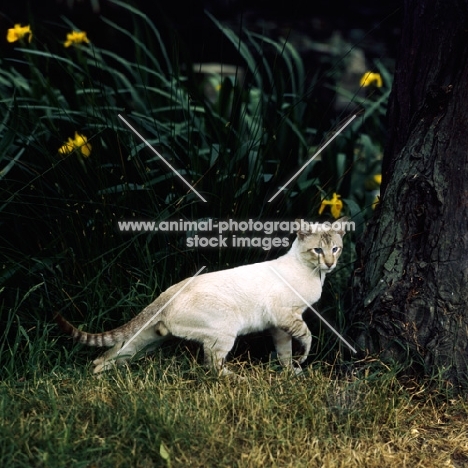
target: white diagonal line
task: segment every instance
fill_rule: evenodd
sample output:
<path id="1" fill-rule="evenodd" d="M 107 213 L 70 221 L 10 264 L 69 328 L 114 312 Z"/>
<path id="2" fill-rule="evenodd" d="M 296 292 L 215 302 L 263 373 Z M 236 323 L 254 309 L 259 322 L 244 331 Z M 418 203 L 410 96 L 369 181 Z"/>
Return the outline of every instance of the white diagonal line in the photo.
<path id="1" fill-rule="evenodd" d="M 117 353 L 117 356 L 145 329 L 149 324 L 153 319 L 154 321 L 155 316 L 165 309 L 198 275 L 207 267 L 203 266 L 200 270 L 198 270 L 194 276 L 175 294 L 171 298 L 168 302 L 167 302 L 157 311 L 152 316 L 125 344 Z"/>
<path id="2" fill-rule="evenodd" d="M 324 318 L 302 297 L 299 292 L 286 281 L 274 268 L 269 265 L 267 266 L 288 286 L 304 303 L 309 308 L 336 334 L 354 353 L 358 353 L 345 338 L 334 329 L 328 321 Z"/>
<path id="3" fill-rule="evenodd" d="M 268 200 L 268 203 L 277 197 L 285 187 L 294 180 L 314 159 L 317 156 L 350 124 L 357 116 L 357 114 L 352 115 L 346 123 L 340 128 L 336 132 L 329 140 L 322 145 L 319 149 L 300 169 L 279 189 L 277 193 Z"/>
<path id="4" fill-rule="evenodd" d="M 171 164 L 167 162 L 157 150 L 137 131 L 125 118 L 118 114 L 118 116 L 137 136 L 157 155 L 174 173 L 176 175 L 204 202 L 208 201 L 188 182 L 181 176 Z"/>

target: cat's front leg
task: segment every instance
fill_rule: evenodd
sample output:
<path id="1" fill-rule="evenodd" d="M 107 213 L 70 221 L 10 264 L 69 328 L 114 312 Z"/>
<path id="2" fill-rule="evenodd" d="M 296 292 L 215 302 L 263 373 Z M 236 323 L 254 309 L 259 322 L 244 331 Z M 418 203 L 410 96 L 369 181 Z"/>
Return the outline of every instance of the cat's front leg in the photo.
<path id="1" fill-rule="evenodd" d="M 281 314 L 278 321 L 279 332 L 274 334 L 273 337 L 276 346 L 276 339 L 278 341 L 280 348 L 284 353 L 284 359 L 288 359 L 292 360 L 292 350 L 291 337 L 292 337 L 298 340 L 301 346 L 302 353 L 296 358 L 301 365 L 307 358 L 310 351 L 312 340 L 312 335 L 302 316 L 303 308 L 297 308 L 290 309 Z M 289 336 L 289 345 L 287 342 L 286 336 Z M 277 347 L 278 355 L 280 352 Z"/>

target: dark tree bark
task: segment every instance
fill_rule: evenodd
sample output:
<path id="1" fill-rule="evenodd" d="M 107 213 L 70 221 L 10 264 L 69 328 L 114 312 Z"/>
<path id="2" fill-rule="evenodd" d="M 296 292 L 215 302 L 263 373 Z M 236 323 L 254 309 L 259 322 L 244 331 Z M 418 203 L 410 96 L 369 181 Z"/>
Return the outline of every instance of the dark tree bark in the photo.
<path id="1" fill-rule="evenodd" d="M 366 351 L 399 361 L 423 364 L 426 372 L 435 372 L 442 369 L 446 378 L 458 385 L 468 386 L 468 0 L 405 0 L 402 35 L 388 115 L 389 136 L 384 157 L 381 202 L 366 231 L 358 250 L 358 262 L 354 279 L 352 312 L 353 332 L 359 346 Z"/>

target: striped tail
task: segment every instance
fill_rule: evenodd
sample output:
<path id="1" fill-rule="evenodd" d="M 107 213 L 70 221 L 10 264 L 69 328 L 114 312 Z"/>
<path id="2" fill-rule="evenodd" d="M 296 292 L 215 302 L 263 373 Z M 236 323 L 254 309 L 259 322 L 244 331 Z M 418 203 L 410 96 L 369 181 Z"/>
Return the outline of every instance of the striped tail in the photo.
<path id="1" fill-rule="evenodd" d="M 117 343 L 125 340 L 125 336 L 120 327 L 110 331 L 95 334 L 82 331 L 78 329 L 69 322 L 60 314 L 56 313 L 54 319 L 63 332 L 71 336 L 75 341 L 89 346 L 104 347 L 109 347 L 113 346 Z"/>

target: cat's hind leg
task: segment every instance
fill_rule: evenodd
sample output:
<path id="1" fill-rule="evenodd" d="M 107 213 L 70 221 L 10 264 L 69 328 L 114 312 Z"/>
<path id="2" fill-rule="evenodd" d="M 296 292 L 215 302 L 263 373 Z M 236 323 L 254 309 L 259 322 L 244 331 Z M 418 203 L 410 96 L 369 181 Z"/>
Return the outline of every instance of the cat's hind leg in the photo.
<path id="1" fill-rule="evenodd" d="M 158 333 L 158 331 L 155 327 L 150 326 L 125 342 L 121 342 L 117 343 L 98 358 L 93 361 L 94 367 L 93 373 L 99 373 L 110 368 L 115 364 L 119 365 L 123 365 L 141 350 L 152 351 L 158 347 L 170 336 L 169 332 L 162 334 Z"/>
<path id="2" fill-rule="evenodd" d="M 232 374 L 224 365 L 226 357 L 233 347 L 235 342 L 236 336 L 224 335 L 217 335 L 216 338 L 210 337 L 203 338 L 204 363 L 205 367 L 209 368 L 223 375 Z"/>
<path id="3" fill-rule="evenodd" d="M 119 342 L 109 349 L 103 353 L 103 354 L 93 361 L 94 366 L 93 373 L 96 374 L 102 372 L 111 368 L 115 364 L 122 365 L 127 362 L 128 358 L 124 357 L 117 358 L 119 350 L 121 349 L 124 343 L 123 342 Z"/>

